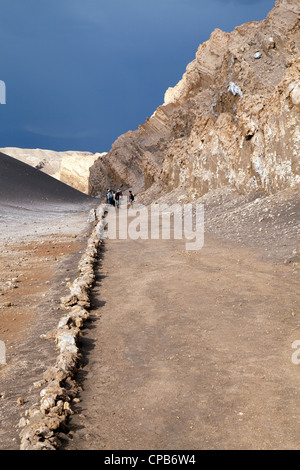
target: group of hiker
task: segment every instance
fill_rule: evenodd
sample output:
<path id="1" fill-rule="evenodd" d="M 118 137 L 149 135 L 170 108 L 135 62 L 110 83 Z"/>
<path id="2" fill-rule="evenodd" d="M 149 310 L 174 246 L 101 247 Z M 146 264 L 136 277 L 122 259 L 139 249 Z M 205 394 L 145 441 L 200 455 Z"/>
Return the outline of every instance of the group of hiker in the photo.
<path id="1" fill-rule="evenodd" d="M 106 194 L 106 203 L 116 207 L 118 208 L 120 207 L 121 201 L 123 198 L 123 193 L 121 189 L 116 190 L 118 191 L 112 191 L 114 190 L 108 188 Z M 130 207 L 133 203 L 134 201 L 134 196 L 131 190 L 129 192 L 129 203 Z"/>

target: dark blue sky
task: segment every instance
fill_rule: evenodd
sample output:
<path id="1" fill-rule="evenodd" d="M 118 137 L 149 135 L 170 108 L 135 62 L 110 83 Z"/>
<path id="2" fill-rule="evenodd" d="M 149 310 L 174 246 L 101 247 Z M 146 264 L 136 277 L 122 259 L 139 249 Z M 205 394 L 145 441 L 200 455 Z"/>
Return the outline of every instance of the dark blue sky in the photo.
<path id="1" fill-rule="evenodd" d="M 180 81 L 188 63 L 194 59 L 198 46 L 209 38 L 212 31 L 217 28 L 230 32 L 237 26 L 246 22 L 264 19 L 274 5 L 274 0 L 26 0 L 0 0 L 0 79 L 6 83 L 6 105 L 0 105 L 0 147 L 42 148 L 56 150 L 76 150 L 96 152 L 108 151 L 118 136 L 129 130 L 134 130 L 149 117 L 163 101 L 166 89 Z"/>

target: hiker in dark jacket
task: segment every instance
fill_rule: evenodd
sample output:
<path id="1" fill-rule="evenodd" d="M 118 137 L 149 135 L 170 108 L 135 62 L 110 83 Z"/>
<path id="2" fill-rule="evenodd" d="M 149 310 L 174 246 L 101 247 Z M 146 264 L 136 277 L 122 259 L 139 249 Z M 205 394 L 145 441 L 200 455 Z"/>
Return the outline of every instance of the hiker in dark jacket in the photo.
<path id="1" fill-rule="evenodd" d="M 117 207 L 118 209 L 120 205 L 120 201 L 121 195 L 120 190 L 118 189 L 115 195 L 116 208 Z"/>
<path id="2" fill-rule="evenodd" d="M 108 200 L 110 205 L 114 205 L 114 197 L 113 192 L 111 189 L 109 193 Z"/>
<path id="3" fill-rule="evenodd" d="M 132 192 L 133 191 L 129 191 L 129 204 L 131 207 L 134 202 L 134 196 Z"/>

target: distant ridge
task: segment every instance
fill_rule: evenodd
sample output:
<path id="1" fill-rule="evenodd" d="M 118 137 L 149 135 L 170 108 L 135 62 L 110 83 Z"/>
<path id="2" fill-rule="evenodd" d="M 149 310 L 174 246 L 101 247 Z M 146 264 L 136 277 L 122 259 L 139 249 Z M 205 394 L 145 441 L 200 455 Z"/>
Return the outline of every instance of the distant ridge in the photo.
<path id="1" fill-rule="evenodd" d="M 53 202 L 62 203 L 82 203 L 92 201 L 92 198 L 83 193 L 28 165 L 5 154 L 0 153 L 0 202 L 5 203 L 15 202 L 38 203 L 49 203 Z"/>

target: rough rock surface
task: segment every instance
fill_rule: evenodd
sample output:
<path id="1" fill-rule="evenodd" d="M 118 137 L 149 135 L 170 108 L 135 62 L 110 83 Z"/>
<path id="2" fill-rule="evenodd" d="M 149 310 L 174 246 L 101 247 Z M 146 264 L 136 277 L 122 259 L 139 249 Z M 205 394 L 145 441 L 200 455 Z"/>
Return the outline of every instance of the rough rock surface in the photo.
<path id="1" fill-rule="evenodd" d="M 68 154 L 63 156 L 60 167 L 59 180 L 77 189 L 78 190 L 87 194 L 90 194 L 89 183 L 90 173 L 90 169 L 94 163 L 98 158 L 102 154 L 88 154 L 76 152 L 77 153 Z"/>
<path id="2" fill-rule="evenodd" d="M 164 102 L 145 123 L 135 131 L 131 131 L 119 137 L 108 154 L 97 160 L 91 169 L 90 188 L 93 195 L 104 190 L 107 186 L 123 184 L 137 192 L 145 191 L 154 184 L 159 192 L 163 187 L 171 190 L 182 185 L 201 196 L 213 189 L 228 186 L 243 192 L 263 191 L 270 193 L 287 188 L 293 188 L 300 183 L 299 159 L 300 141 L 299 121 L 300 111 L 300 5 L 298 0 L 277 0 L 274 7 L 265 20 L 244 24 L 228 34 L 216 28 L 208 41 L 199 46 L 195 59 L 188 66 L 180 82 L 173 88 L 167 89 Z"/>
<path id="3" fill-rule="evenodd" d="M 79 152 L 73 151 L 59 152 L 43 149 L 25 149 L 10 147 L 0 149 L 1 152 L 31 166 L 63 182 L 84 193 L 89 194 L 89 186 L 90 168 L 99 157 L 101 154 L 93 154 L 89 152 Z"/>

